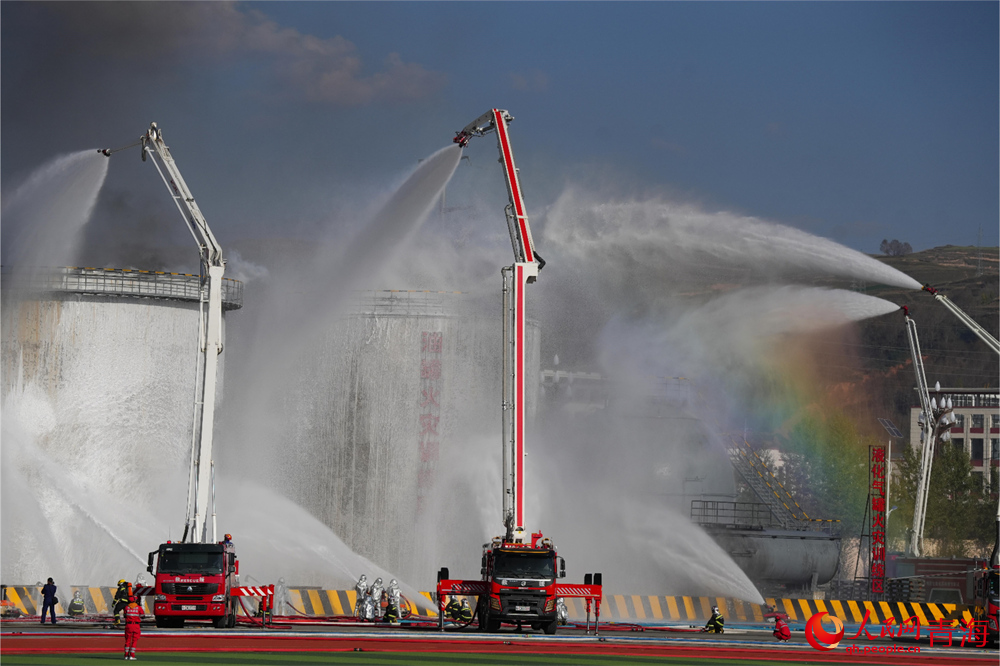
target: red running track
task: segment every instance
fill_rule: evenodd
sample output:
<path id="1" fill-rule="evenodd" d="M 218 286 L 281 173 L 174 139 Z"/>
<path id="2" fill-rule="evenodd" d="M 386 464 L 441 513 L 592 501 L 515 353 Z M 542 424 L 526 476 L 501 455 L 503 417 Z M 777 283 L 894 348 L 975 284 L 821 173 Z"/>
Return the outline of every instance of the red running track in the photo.
<path id="1" fill-rule="evenodd" d="M 996 657 L 917 654 L 903 652 L 876 655 L 848 654 L 839 650 L 824 652 L 787 646 L 760 649 L 705 646 L 650 645 L 612 641 L 596 643 L 592 641 L 493 640 L 463 640 L 404 638 L 380 639 L 344 636 L 270 636 L 180 635 L 149 634 L 141 638 L 138 645 L 140 652 L 244 652 L 345 651 L 398 652 L 552 654 L 621 655 L 639 657 L 684 657 L 708 659 L 791 661 L 820 663 L 883 664 L 906 666 L 933 666 L 959 663 L 963 666 L 997 666 Z M 123 646 L 123 636 L 119 634 L 65 633 L 4 633 L 0 645 L 0 654 L 67 653 L 119 653 Z"/>

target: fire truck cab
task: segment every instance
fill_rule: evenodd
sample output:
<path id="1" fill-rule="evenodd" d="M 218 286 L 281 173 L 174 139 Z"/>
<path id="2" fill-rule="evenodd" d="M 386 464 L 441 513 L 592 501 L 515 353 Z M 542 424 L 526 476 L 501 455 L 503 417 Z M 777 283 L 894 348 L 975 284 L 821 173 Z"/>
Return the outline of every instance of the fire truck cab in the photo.
<path id="1" fill-rule="evenodd" d="M 154 617 L 157 627 L 183 627 L 185 620 L 211 620 L 216 628 L 233 627 L 236 622 L 236 610 L 232 592 L 238 585 L 238 562 L 232 543 L 222 542 L 213 544 L 199 543 L 176 543 L 168 542 L 160 545 L 157 551 L 149 553 L 147 570 L 155 575 Z"/>
<path id="2" fill-rule="evenodd" d="M 488 585 L 488 592 L 480 596 L 478 610 L 481 630 L 497 631 L 502 623 L 530 624 L 534 629 L 542 629 L 547 634 L 555 634 L 557 627 L 557 606 L 556 579 L 565 577 L 565 561 L 558 555 L 550 540 L 542 538 L 540 533 L 534 533 L 531 544 L 510 543 L 497 539 L 488 544 L 484 544 L 481 571 L 483 581 Z"/>

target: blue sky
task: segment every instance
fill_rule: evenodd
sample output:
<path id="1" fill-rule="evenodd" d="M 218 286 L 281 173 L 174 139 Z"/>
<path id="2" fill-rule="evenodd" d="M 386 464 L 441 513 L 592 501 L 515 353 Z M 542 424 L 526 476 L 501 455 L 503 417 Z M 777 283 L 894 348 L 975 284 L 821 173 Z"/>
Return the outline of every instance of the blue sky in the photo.
<path id="1" fill-rule="evenodd" d="M 974 245 L 981 225 L 984 245 L 998 246 L 999 3 L 878 2 L 406 3 L 5 3 L 0 4 L 2 182 L 4 193 L 60 152 L 128 144 L 156 119 L 220 240 L 304 235 L 335 216 L 365 208 L 364 199 L 391 186 L 420 159 L 448 143 L 454 132 L 491 107 L 508 108 L 516 118 L 511 131 L 530 210 L 538 218 L 570 182 L 624 196 L 658 194 L 789 224 L 873 254 L 883 238 L 906 240 L 917 250 L 945 244 Z M 148 208 L 168 210 L 159 181 L 133 157 L 114 158 L 98 213 L 126 215 Z M 477 192 L 478 180 L 455 176 L 448 203 L 485 195 L 502 207 L 504 194 L 497 175 L 496 192 Z M 472 146 L 474 170 L 493 164 L 492 146 Z"/>

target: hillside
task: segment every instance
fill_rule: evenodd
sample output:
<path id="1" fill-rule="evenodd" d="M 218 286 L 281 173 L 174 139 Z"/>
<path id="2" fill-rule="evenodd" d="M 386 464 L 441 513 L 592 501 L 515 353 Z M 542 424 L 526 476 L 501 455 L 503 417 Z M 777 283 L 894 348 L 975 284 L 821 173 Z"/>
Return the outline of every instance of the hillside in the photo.
<path id="1" fill-rule="evenodd" d="M 910 316 L 916 321 L 928 383 L 940 382 L 943 387 L 973 388 L 998 387 L 998 358 L 985 344 L 929 293 L 881 286 L 855 285 L 855 288 L 909 308 Z M 943 246 L 900 257 L 876 257 L 881 261 L 911 276 L 923 284 L 930 284 L 938 289 L 996 337 L 1000 332 L 1000 283 L 1000 248 L 981 248 L 983 274 L 976 276 L 980 247 Z M 905 430 L 909 407 L 916 404 L 915 382 L 902 316 L 888 315 L 859 323 L 858 339 L 855 343 L 858 370 L 852 380 L 854 390 L 848 392 L 864 402 L 874 416 L 887 416 Z"/>

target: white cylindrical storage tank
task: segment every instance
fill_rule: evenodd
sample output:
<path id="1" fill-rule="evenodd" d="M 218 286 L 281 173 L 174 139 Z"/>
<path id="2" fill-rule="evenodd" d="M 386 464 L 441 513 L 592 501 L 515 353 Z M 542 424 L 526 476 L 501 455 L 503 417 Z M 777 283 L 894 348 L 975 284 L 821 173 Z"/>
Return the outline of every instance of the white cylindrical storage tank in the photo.
<path id="1" fill-rule="evenodd" d="M 146 553 L 173 527 L 177 539 L 183 527 L 198 355 L 199 300 L 202 289 L 200 276 L 140 271 L 70 268 L 3 274 L 2 368 L 3 432 L 3 530 L 2 577 L 5 583 L 32 583 L 52 575 L 65 584 L 111 584 L 123 576 L 130 579 L 145 568 Z M 242 307 L 241 284 L 226 280 L 224 310 Z"/>
<path id="2" fill-rule="evenodd" d="M 438 534 L 418 534 L 418 529 L 442 530 L 432 513 L 467 513 L 467 507 L 440 505 L 441 483 L 447 483 L 470 457 L 481 464 L 471 473 L 482 474 L 487 459 L 501 459 L 501 309 L 498 297 L 454 292 L 386 291 L 363 293 L 347 316 L 330 329 L 305 361 L 297 391 L 286 397 L 287 439 L 274 463 L 282 469 L 277 478 L 294 481 L 281 490 L 333 529 L 354 551 L 411 580 L 431 577 L 439 564 L 417 560 L 435 557 L 426 542 L 440 543 L 453 537 L 473 544 L 465 559 L 477 557 L 482 528 Z M 496 502 L 493 532 L 502 531 L 500 469 L 478 489 Z M 539 376 L 539 330 L 537 322 L 528 321 L 528 377 Z M 531 381 L 528 398 L 530 415 L 537 403 L 538 383 Z"/>

